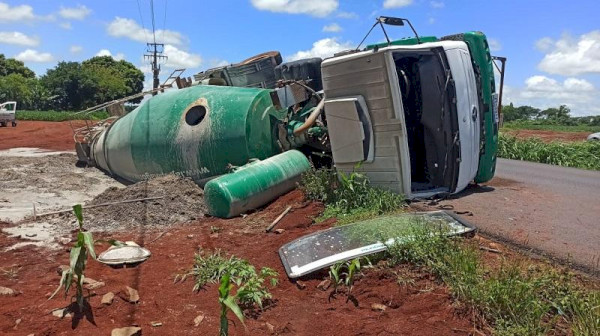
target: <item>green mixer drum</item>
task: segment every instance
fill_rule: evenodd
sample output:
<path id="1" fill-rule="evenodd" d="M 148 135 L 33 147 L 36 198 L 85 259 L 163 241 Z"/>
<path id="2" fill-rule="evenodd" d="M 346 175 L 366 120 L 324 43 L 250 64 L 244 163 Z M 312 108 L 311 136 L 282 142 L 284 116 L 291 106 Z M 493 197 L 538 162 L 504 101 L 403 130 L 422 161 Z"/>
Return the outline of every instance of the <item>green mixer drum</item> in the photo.
<path id="1" fill-rule="evenodd" d="M 210 215 L 222 218 L 229 218 L 261 206 L 281 195 L 293 189 L 303 173 L 311 168 L 309 161 L 304 154 L 296 150 L 290 150 L 265 160 L 250 163 L 229 174 L 218 177 L 206 183 L 204 190 L 206 206 Z"/>
<path id="2" fill-rule="evenodd" d="M 208 178 L 227 173 L 230 166 L 241 166 L 253 159 L 264 159 L 280 152 L 274 138 L 272 120 L 285 118 L 286 110 L 278 110 L 273 106 L 268 90 L 262 89 L 198 85 L 179 90 L 168 91 L 148 99 L 138 108 L 114 122 L 112 126 L 102 133 L 92 145 L 92 157 L 98 166 L 118 177 L 131 182 L 135 182 L 152 177 L 172 173 L 190 177 L 197 183 L 202 185 Z"/>

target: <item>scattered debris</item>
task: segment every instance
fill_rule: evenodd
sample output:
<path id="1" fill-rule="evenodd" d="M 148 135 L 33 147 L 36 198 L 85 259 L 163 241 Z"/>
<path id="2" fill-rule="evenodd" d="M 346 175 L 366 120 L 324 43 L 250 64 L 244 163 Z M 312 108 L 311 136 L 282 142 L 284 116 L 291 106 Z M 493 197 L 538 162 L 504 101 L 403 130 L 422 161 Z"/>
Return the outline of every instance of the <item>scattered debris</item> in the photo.
<path id="1" fill-rule="evenodd" d="M 148 259 L 151 255 L 150 251 L 140 246 L 133 242 L 127 242 L 122 246 L 112 246 L 98 256 L 97 260 L 102 263 L 113 266 L 117 265 L 128 264 L 136 264 L 144 261 Z"/>
<path id="2" fill-rule="evenodd" d="M 136 327 L 130 326 L 132 327 L 126 327 L 113 329 L 111 332 L 111 336 L 141 336 L 142 334 L 142 330 L 140 327 Z"/>
<path id="3" fill-rule="evenodd" d="M 140 299 L 138 291 L 128 286 L 126 286 L 122 298 L 127 301 L 131 303 L 138 303 Z"/>
<path id="4" fill-rule="evenodd" d="M 19 293 L 19 292 L 10 288 L 6 287 L 4 287 L 0 286 L 0 295 L 7 296 L 15 296 L 21 293 Z"/>
<path id="5" fill-rule="evenodd" d="M 371 303 L 371 309 L 375 311 L 380 311 L 382 312 L 386 310 L 387 308 L 388 307 L 382 304 L 377 303 L 373 303 L 372 305 Z"/>
<path id="6" fill-rule="evenodd" d="M 500 254 L 503 252 L 497 249 L 490 248 L 483 246 L 479 246 L 479 249 L 482 250 L 493 253 Z"/>
<path id="7" fill-rule="evenodd" d="M 388 245 L 399 240 L 410 239 L 414 226 L 426 226 L 434 228 L 441 234 L 448 236 L 466 234 L 476 229 L 449 211 L 434 211 L 433 212 L 407 213 L 384 216 L 324 230 L 303 236 L 284 245 L 279 250 L 279 254 L 287 274 L 291 278 L 296 278 L 334 264 L 338 262 L 376 253 L 386 250 Z"/>
<path id="8" fill-rule="evenodd" d="M 102 296 L 101 303 L 105 305 L 111 305 L 114 299 L 114 295 L 115 296 L 113 292 L 108 292 Z"/>
<path id="9" fill-rule="evenodd" d="M 20 319 L 18 319 L 15 321 L 15 325 L 13 326 L 13 330 L 16 330 L 17 329 L 19 324 L 21 323 L 22 319 L 18 318 Z"/>
<path id="10" fill-rule="evenodd" d="M 318 289 L 323 290 L 321 291 L 326 291 L 331 285 L 331 281 L 328 279 L 326 279 L 322 281 L 315 287 Z"/>
<path id="11" fill-rule="evenodd" d="M 270 333 L 274 333 L 275 329 L 275 327 L 271 324 L 267 322 L 265 324 L 267 328 Z"/>
<path id="12" fill-rule="evenodd" d="M 280 229 L 282 228 L 278 229 L 277 229 L 273 231 L 277 234 L 281 234 L 285 232 L 285 229 Z"/>
<path id="13" fill-rule="evenodd" d="M 205 316 L 204 314 L 201 314 L 199 315 L 195 318 L 194 318 L 193 322 L 195 327 L 198 327 L 203 320 L 204 320 Z"/>
<path id="14" fill-rule="evenodd" d="M 59 308 L 52 311 L 52 315 L 61 319 L 65 317 L 71 317 L 72 315 L 67 308 Z"/>
<path id="15" fill-rule="evenodd" d="M 265 231 L 268 232 L 269 232 L 283 219 L 292 208 L 293 207 L 289 206 L 267 227 Z"/>
<path id="16" fill-rule="evenodd" d="M 86 289 L 91 290 L 97 289 L 102 287 L 105 286 L 105 283 L 100 281 L 96 281 L 94 282 L 89 283 L 85 286 L 84 286 Z"/>
<path id="17" fill-rule="evenodd" d="M 152 327 L 159 327 L 163 325 L 163 323 L 159 321 L 151 321 L 150 324 Z"/>
<path id="18" fill-rule="evenodd" d="M 305 285 L 302 281 L 298 280 L 297 282 L 296 280 L 296 285 L 298 289 L 302 290 L 306 288 L 306 283 Z"/>

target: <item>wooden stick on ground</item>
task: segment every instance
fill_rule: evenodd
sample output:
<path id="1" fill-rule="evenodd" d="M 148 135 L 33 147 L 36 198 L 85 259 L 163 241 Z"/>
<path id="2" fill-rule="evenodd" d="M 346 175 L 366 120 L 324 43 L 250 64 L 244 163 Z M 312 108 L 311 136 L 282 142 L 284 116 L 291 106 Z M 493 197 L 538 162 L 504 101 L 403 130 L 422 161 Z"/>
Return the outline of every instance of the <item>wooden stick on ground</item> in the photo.
<path id="1" fill-rule="evenodd" d="M 268 232 L 270 232 L 285 216 L 292 208 L 292 206 L 289 206 L 267 227 L 265 231 Z"/>
<path id="2" fill-rule="evenodd" d="M 98 207 L 114 205 L 126 203 L 130 203 L 144 201 L 160 199 L 164 198 L 164 196 L 159 196 L 161 197 L 154 197 L 126 200 L 114 202 L 104 203 L 87 206 L 83 206 L 83 209 L 89 209 Z M 51 212 L 36 215 L 38 216 L 38 217 L 57 214 L 68 212 L 72 211 L 72 209 L 67 209 L 69 210 L 63 210 Z"/>

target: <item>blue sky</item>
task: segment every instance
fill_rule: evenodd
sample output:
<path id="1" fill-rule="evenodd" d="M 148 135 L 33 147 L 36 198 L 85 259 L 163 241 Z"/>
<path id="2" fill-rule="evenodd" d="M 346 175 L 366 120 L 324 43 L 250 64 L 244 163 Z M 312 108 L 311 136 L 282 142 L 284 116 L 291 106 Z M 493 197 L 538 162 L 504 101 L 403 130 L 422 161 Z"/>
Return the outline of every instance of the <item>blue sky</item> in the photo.
<path id="1" fill-rule="evenodd" d="M 169 62 L 163 65 L 165 76 L 173 67 L 186 67 L 188 76 L 200 70 L 223 64 L 236 62 L 263 51 L 279 50 L 286 59 L 315 56 L 328 56 L 337 51 L 356 46 L 379 14 L 410 18 L 420 35 L 444 35 L 472 30 L 482 30 L 490 39 L 494 54 L 508 57 L 505 101 L 544 107 L 568 104 L 575 115 L 600 114 L 600 26 L 595 16 L 600 10 L 600 1 L 503 1 L 347 0 L 234 0 L 208 1 L 154 0 L 155 20 L 157 42 L 165 42 Z M 0 0 L 0 53 L 21 59 L 40 76 L 60 60 L 81 61 L 101 53 L 128 60 L 146 72 L 150 67 L 142 58 L 146 41 L 153 37 L 143 29 L 151 29 L 150 0 L 56 1 L 29 0 L 19 1 Z M 393 39 L 412 35 L 408 28 L 390 27 L 388 31 Z M 371 42 L 381 41 L 384 37 L 378 29 L 371 34 Z"/>

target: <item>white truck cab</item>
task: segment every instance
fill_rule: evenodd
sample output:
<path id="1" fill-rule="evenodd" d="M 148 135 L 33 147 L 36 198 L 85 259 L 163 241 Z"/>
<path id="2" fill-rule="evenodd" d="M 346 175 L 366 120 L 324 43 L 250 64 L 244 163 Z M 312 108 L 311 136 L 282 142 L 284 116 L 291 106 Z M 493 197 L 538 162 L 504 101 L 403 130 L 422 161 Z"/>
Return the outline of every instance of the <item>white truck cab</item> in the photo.
<path id="1" fill-rule="evenodd" d="M 6 127 L 10 122 L 14 128 L 17 124 L 16 119 L 16 107 L 17 103 L 14 101 L 10 101 L 0 104 L 0 127 Z"/>
<path id="2" fill-rule="evenodd" d="M 412 45 L 387 47 L 342 55 L 325 60 L 322 64 L 322 75 L 325 98 L 325 113 L 335 167 L 339 172 L 350 173 L 356 169 L 366 174 L 372 184 L 405 195 L 410 198 L 427 197 L 444 193 L 456 193 L 464 189 L 477 173 L 480 149 L 480 122 L 479 101 L 474 70 L 467 45 L 461 41 L 441 41 Z"/>

